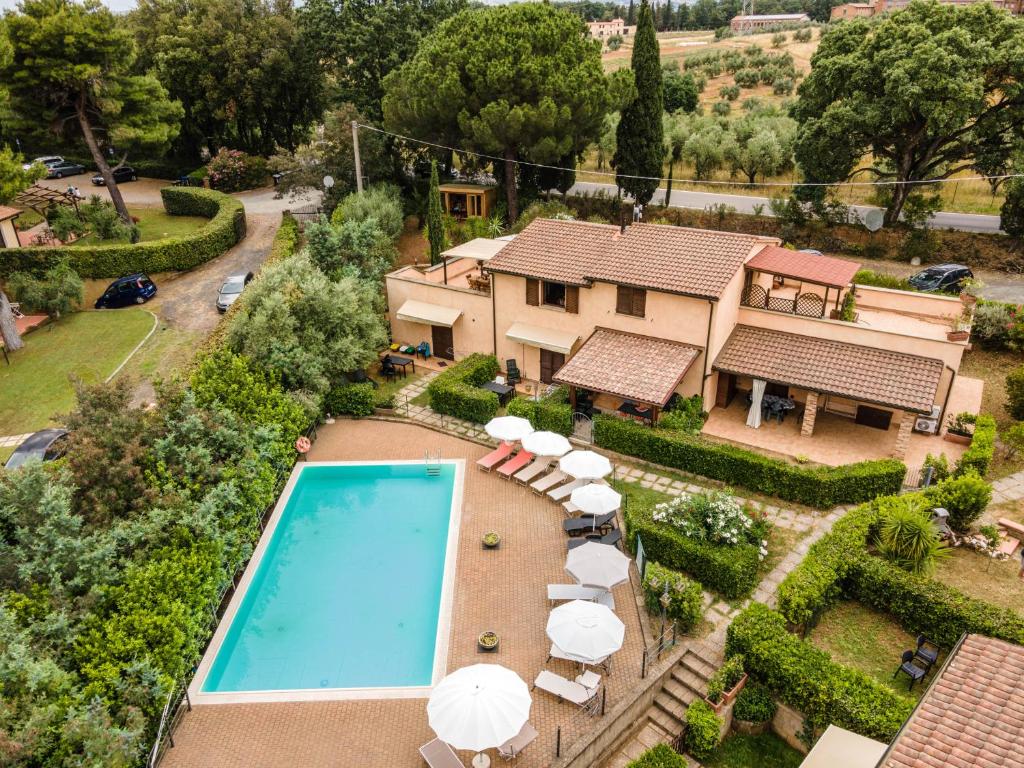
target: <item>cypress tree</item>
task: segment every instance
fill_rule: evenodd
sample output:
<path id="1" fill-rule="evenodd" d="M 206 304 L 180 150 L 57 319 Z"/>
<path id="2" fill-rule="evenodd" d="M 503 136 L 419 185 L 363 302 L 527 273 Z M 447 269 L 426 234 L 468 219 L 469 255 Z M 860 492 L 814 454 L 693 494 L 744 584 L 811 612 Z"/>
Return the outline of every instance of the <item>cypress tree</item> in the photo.
<path id="1" fill-rule="evenodd" d="M 648 0 L 643 0 L 640 9 L 631 62 L 637 90 L 637 97 L 623 109 L 616 135 L 617 147 L 613 162 L 617 172 L 616 183 L 639 203 L 647 205 L 657 188 L 664 156 L 663 137 L 663 88 L 659 45 L 657 40 L 652 12 Z M 648 179 L 627 178 L 627 176 L 653 177 Z"/>
<path id="2" fill-rule="evenodd" d="M 635 24 L 636 20 L 634 0 L 630 0 L 626 17 L 626 25 L 631 26 Z"/>
<path id="3" fill-rule="evenodd" d="M 427 234 L 429 245 L 431 266 L 440 262 L 444 239 L 444 229 L 439 187 L 439 182 L 436 159 L 431 161 L 431 173 L 428 197 L 427 224 Z"/>
<path id="4" fill-rule="evenodd" d="M 670 31 L 673 27 L 674 17 L 671 0 L 667 0 L 662 10 L 662 31 Z"/>

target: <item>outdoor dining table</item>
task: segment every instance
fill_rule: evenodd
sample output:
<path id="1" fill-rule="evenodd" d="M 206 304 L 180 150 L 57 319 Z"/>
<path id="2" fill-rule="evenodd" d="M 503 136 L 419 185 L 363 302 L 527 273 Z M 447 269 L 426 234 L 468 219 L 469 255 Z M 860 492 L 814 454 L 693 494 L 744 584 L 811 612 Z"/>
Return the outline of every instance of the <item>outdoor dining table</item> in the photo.
<path id="1" fill-rule="evenodd" d="M 404 379 L 407 375 L 406 366 L 412 364 L 412 370 L 415 374 L 416 369 L 414 359 L 392 355 L 390 355 L 390 359 L 393 365 L 402 367 L 402 375 Z"/>
<path id="2" fill-rule="evenodd" d="M 515 391 L 515 387 L 511 385 L 500 384 L 494 381 L 489 381 L 479 386 L 494 393 L 498 396 L 500 404 L 505 405 L 514 395 Z"/>

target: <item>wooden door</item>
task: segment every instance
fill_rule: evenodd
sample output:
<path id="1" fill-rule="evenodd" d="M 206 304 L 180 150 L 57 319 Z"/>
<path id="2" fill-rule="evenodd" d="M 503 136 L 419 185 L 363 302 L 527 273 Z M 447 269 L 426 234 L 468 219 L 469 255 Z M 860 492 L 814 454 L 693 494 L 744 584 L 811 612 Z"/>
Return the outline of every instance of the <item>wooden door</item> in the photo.
<path id="1" fill-rule="evenodd" d="M 432 330 L 432 352 L 435 356 L 449 360 L 454 360 L 454 346 L 452 329 L 450 327 L 438 326 L 431 326 Z"/>
<path id="2" fill-rule="evenodd" d="M 549 350 L 540 349 L 540 378 L 541 382 L 548 384 L 552 383 L 553 376 L 565 363 L 565 355 L 561 353 L 553 352 Z"/>
<path id="3" fill-rule="evenodd" d="M 719 373 L 715 405 L 718 407 L 728 407 L 735 395 L 737 390 L 737 377 L 733 374 Z"/>

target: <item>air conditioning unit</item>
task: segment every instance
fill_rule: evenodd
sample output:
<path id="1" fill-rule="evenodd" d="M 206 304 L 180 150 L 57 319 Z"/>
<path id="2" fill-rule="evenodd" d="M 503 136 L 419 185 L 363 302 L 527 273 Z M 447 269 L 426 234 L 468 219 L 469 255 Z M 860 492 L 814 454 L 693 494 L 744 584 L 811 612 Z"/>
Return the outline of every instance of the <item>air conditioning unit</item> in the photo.
<path id="1" fill-rule="evenodd" d="M 937 405 L 933 405 L 930 415 L 918 415 L 915 421 L 914 428 L 914 432 L 929 434 L 937 434 L 939 427 L 939 417 L 941 413 L 941 406 Z"/>

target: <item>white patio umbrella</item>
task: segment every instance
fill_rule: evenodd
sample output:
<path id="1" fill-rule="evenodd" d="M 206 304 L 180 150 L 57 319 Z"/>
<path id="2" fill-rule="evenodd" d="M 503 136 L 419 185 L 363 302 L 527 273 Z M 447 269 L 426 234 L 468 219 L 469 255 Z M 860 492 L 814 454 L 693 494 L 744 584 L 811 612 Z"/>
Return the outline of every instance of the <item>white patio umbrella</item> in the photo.
<path id="1" fill-rule="evenodd" d="M 537 456 L 548 457 L 560 457 L 567 453 L 571 450 L 571 445 L 567 438 L 560 434 L 548 431 L 537 431 L 522 438 L 523 448 Z"/>
<path id="2" fill-rule="evenodd" d="M 491 419 L 485 426 L 486 431 L 492 438 L 508 442 L 515 442 L 534 432 L 532 425 L 527 419 L 513 416 L 503 416 Z"/>
<path id="3" fill-rule="evenodd" d="M 628 580 L 629 574 L 630 558 L 613 546 L 594 541 L 590 541 L 569 551 L 564 568 L 580 585 L 604 589 L 609 589 Z"/>
<path id="4" fill-rule="evenodd" d="M 612 469 L 610 461 L 604 456 L 589 450 L 575 450 L 561 458 L 559 462 L 560 470 L 578 479 L 599 479 L 611 473 Z"/>
<path id="5" fill-rule="evenodd" d="M 573 490 L 570 497 L 571 503 L 581 510 L 583 514 L 598 516 L 611 512 L 619 508 L 622 499 L 621 495 L 609 486 L 596 483 L 592 483 Z"/>
<path id="6" fill-rule="evenodd" d="M 593 663 L 619 650 L 623 644 L 625 627 L 622 621 L 606 606 L 591 601 L 575 600 L 559 606 L 551 611 L 546 628 L 549 639 L 565 653 L 585 663 Z"/>
<path id="7" fill-rule="evenodd" d="M 432 691 L 427 706 L 429 724 L 439 738 L 456 749 L 472 750 L 478 752 L 501 745 L 518 734 L 528 719 L 532 702 L 527 684 L 514 672 L 500 665 L 488 664 L 476 664 L 459 669 L 445 677 Z"/>

